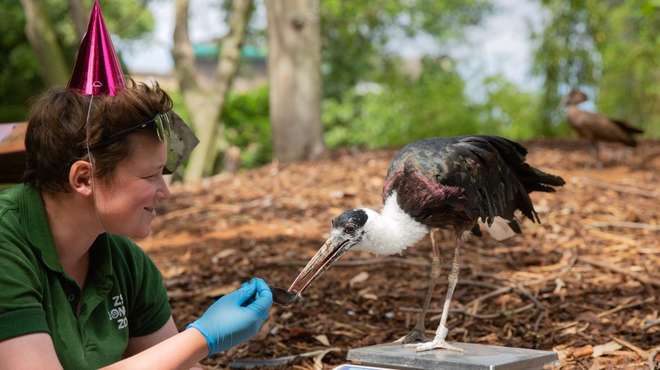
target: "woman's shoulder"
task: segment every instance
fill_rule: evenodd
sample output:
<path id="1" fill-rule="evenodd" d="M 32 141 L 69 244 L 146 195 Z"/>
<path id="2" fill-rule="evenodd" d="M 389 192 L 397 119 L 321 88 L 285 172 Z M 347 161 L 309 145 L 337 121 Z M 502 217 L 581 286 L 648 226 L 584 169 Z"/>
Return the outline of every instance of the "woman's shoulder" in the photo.
<path id="1" fill-rule="evenodd" d="M 10 218 L 15 218 L 15 215 L 18 210 L 18 199 L 21 193 L 24 189 L 24 186 L 22 184 L 13 186 L 0 190 L 0 221 L 6 221 Z M 14 217 L 10 216 L 14 213 Z"/>
<path id="2" fill-rule="evenodd" d="M 17 238 L 22 240 L 29 239 L 29 234 L 33 234 L 37 231 L 44 231 L 42 229 L 48 225 L 46 221 L 40 222 L 42 217 L 46 217 L 38 190 L 27 184 L 18 184 L 7 188 L 0 190 L 0 241 L 4 237 Z"/>
<path id="3" fill-rule="evenodd" d="M 19 193 L 24 190 L 26 184 L 18 184 L 5 187 L 4 185 L 0 189 L 0 206 L 2 206 L 7 202 L 11 203 L 14 202 Z"/>
<path id="4" fill-rule="evenodd" d="M 22 254 L 32 256 L 34 251 L 29 247 L 28 236 L 24 227 L 21 223 L 21 219 L 19 213 L 19 198 L 25 187 L 21 184 L 4 189 L 0 191 L 0 249 L 11 254 Z"/>

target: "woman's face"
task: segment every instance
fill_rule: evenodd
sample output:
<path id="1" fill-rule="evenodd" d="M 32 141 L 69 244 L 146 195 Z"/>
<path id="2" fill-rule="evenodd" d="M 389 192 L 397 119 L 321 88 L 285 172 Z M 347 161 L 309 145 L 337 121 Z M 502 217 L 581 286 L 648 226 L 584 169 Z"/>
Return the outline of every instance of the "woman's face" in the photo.
<path id="1" fill-rule="evenodd" d="M 131 141 L 131 151 L 128 157 L 119 163 L 108 181 L 96 181 L 95 185 L 96 197 L 96 207 L 102 225 L 106 232 L 136 238 L 146 237 L 151 231 L 150 226 L 155 214 L 155 210 L 159 203 L 170 195 L 168 187 L 164 180 L 162 173 L 167 157 L 167 149 L 165 144 L 160 142 L 152 136 L 142 133 L 134 133 L 127 138 Z"/>

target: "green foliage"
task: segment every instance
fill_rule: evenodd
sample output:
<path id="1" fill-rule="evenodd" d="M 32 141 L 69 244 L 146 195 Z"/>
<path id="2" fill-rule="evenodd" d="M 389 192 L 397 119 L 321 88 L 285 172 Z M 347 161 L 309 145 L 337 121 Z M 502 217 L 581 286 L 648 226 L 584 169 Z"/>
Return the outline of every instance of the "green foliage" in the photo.
<path id="1" fill-rule="evenodd" d="M 464 83 L 449 61 L 444 58 L 439 60 L 426 59 L 420 76 L 413 78 L 398 71 L 393 67 L 375 87 L 375 92 L 360 94 L 354 89 L 341 100 L 329 99 L 324 104 L 323 120 L 326 127 L 326 143 L 331 147 L 354 145 L 370 148 L 397 147 L 421 138 L 437 136 L 448 136 L 480 132 L 476 106 L 467 101 L 464 94 Z"/>
<path id="2" fill-rule="evenodd" d="M 16 121 L 26 119 L 29 102 L 28 99 L 38 94 L 46 88 L 39 74 L 39 65 L 25 34 L 25 14 L 19 1 L 13 0 L 0 0 L 0 7 L 2 14 L 2 21 L 0 27 L 0 64 L 0 121 Z M 150 12 L 146 11 L 146 2 L 137 2 L 130 0 L 103 1 L 104 18 L 110 32 L 124 39 L 133 39 L 141 36 L 153 28 L 154 22 Z M 73 66 L 75 55 L 78 45 L 78 37 L 68 11 L 68 0 L 45 0 L 44 8 L 50 21 L 54 28 L 55 34 L 69 65 Z M 85 4 L 92 3 L 84 0 L 80 0 Z"/>
<path id="3" fill-rule="evenodd" d="M 109 32 L 123 39 L 128 40 L 137 39 L 154 29 L 155 22 L 152 15 L 147 7 L 150 0 L 137 1 L 131 0 L 114 0 L 112 1 L 106 1 L 102 3 L 104 16 Z"/>
<path id="4" fill-rule="evenodd" d="M 222 112 L 222 119 L 225 131 L 225 139 L 229 145 L 238 146 L 241 150 L 241 167 L 253 167 L 270 162 L 272 155 L 272 149 L 271 130 L 269 118 L 269 102 L 268 87 L 264 86 L 245 93 L 234 93 L 230 94 Z"/>
<path id="5" fill-rule="evenodd" d="M 4 55 L 0 59 L 0 103 L 0 122 L 18 121 L 26 119 L 27 107 L 25 103 L 25 99 L 39 91 L 42 86 L 38 72 L 38 65 L 24 33 L 25 17 L 19 2 L 8 0 L 0 0 L 0 6 L 3 20 L 0 24 L 0 54 Z"/>
<path id="6" fill-rule="evenodd" d="M 399 147 L 416 140 L 437 136 L 449 136 L 469 134 L 486 134 L 503 136 L 518 140 L 529 139 L 538 136 L 541 127 L 537 114 L 541 95 L 520 91 L 517 86 L 500 76 L 489 77 L 484 82 L 486 96 L 483 103 L 471 101 L 466 95 L 463 79 L 454 71 L 451 60 L 444 58 L 439 60 L 425 60 L 421 74 L 415 79 L 394 69 L 377 85 L 372 85 L 369 92 L 360 94 L 354 89 L 344 95 L 342 100 L 329 98 L 324 101 L 323 121 L 326 128 L 325 139 L 329 147 L 356 146 L 371 148 Z"/>
<path id="7" fill-rule="evenodd" d="M 322 0 L 321 7 L 322 67 L 324 96 L 336 99 L 340 99 L 343 92 L 352 89 L 359 81 L 373 81 L 386 67 L 389 58 L 387 46 L 394 35 L 413 37 L 422 34 L 430 36 L 438 43 L 452 37 L 461 36 L 463 27 L 478 23 L 482 17 L 490 8 L 490 0 L 451 1 L 421 0 L 404 1 L 396 0 L 370 1 L 366 0 Z"/>
<path id="8" fill-rule="evenodd" d="M 480 118 L 483 133 L 487 132 L 518 140 L 530 139 L 539 135 L 543 128 L 537 114 L 540 102 L 540 95 L 533 93 L 520 91 L 517 86 L 501 76 L 492 76 L 483 81 L 487 96 L 484 103 L 480 106 L 481 112 Z"/>

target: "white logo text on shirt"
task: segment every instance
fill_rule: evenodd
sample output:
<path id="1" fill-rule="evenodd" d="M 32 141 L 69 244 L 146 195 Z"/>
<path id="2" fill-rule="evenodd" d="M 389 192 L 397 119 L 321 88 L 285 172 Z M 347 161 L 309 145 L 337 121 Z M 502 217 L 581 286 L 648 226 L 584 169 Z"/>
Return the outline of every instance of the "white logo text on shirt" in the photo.
<path id="1" fill-rule="evenodd" d="M 126 308 L 125 308 L 123 296 L 121 294 L 114 296 L 113 295 L 112 299 L 114 307 L 108 312 L 109 318 L 112 321 L 116 321 L 118 325 L 118 329 L 122 329 L 127 328 L 128 324 L 128 320 L 126 316 Z"/>

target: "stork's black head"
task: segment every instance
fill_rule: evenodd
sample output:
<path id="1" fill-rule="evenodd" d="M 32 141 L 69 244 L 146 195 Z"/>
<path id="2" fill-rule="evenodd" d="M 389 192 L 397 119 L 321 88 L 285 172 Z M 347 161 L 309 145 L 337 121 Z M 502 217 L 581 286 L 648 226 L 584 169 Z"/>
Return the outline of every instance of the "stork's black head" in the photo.
<path id="1" fill-rule="evenodd" d="M 324 244 L 299 274 L 288 291 L 299 294 L 317 277 L 342 255 L 351 248 L 362 241 L 365 232 L 364 227 L 369 219 L 366 211 L 362 209 L 352 209 L 344 212 L 340 215 L 332 220 L 332 229 L 329 237 Z"/>
<path id="2" fill-rule="evenodd" d="M 333 230 L 338 230 L 348 235 L 354 235 L 365 225 L 368 218 L 367 214 L 364 210 L 360 209 L 353 209 L 345 211 L 340 215 L 333 219 L 331 224 Z"/>

